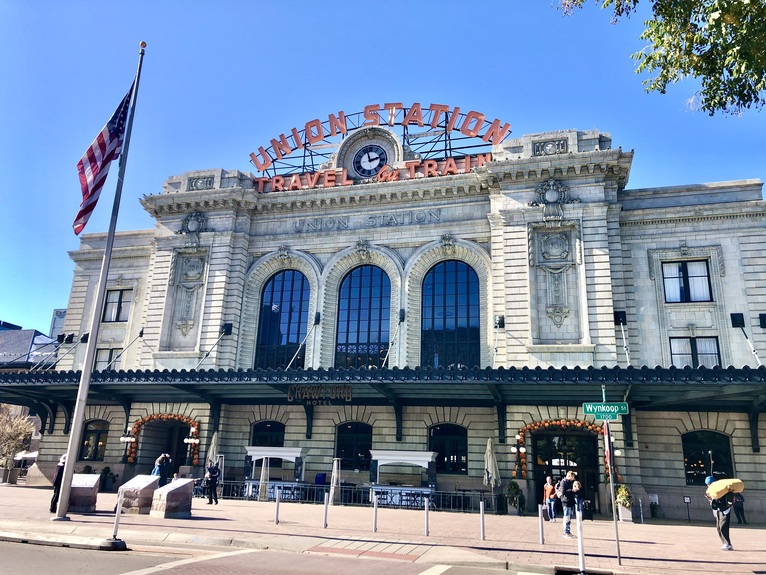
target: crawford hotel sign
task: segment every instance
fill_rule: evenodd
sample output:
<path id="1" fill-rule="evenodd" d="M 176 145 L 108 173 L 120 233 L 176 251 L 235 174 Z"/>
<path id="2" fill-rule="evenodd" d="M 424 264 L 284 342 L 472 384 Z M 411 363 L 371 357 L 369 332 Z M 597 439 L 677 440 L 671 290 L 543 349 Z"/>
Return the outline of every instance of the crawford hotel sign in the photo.
<path id="1" fill-rule="evenodd" d="M 262 146 L 249 155 L 252 163 L 262 175 L 254 179 L 257 192 L 262 193 L 348 186 L 360 183 L 385 182 L 463 174 L 492 160 L 490 147 L 501 143 L 510 133 L 510 125 L 497 119 L 489 121 L 483 113 L 472 110 L 463 113 L 460 108 L 439 104 L 422 105 L 416 102 L 407 107 L 401 103 L 369 104 L 362 112 L 329 114 L 326 120 L 314 119 L 307 122 L 301 130 L 294 128 L 271 139 L 268 147 Z"/>

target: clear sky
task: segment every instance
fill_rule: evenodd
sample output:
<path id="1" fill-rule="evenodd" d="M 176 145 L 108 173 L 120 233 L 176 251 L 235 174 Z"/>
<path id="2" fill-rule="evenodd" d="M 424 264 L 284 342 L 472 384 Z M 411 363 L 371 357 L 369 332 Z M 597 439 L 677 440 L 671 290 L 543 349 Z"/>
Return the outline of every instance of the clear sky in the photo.
<path id="1" fill-rule="evenodd" d="M 82 197 L 75 165 L 129 88 L 136 70 L 140 40 L 147 45 L 117 230 L 151 229 L 153 221 L 138 203 L 142 195 L 160 193 L 165 179 L 186 171 L 219 168 L 255 172 L 248 154 L 291 128 L 342 110 L 349 115 L 377 102 L 438 103 L 478 111 L 512 125 L 512 137 L 556 129 L 597 129 L 611 134 L 613 147 L 636 150 L 628 188 L 637 188 L 766 177 L 766 112 L 749 111 L 741 117 L 709 116 L 684 107 L 697 85 L 690 80 L 671 88 L 666 95 L 646 94 L 629 55 L 644 46 L 639 37 L 651 3 L 642 1 L 642 12 L 615 25 L 595 2 L 568 18 L 556 9 L 557 0 L 413 1 L 388 0 L 379 4 L 350 1 L 279 2 L 218 0 L 95 2 L 80 0 L 0 0 L 0 32 L 5 40 L 0 66 L 0 320 L 48 333 L 54 309 L 67 307 L 74 266 L 67 253 L 80 245 L 71 225 Z M 107 232 L 118 171 L 115 162 L 97 208 L 84 233 Z"/>

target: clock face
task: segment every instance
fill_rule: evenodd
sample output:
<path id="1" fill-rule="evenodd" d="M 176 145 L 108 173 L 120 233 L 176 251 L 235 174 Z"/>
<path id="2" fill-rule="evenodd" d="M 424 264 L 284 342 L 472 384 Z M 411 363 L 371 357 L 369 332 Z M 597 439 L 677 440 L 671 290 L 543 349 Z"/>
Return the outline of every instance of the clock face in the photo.
<path id="1" fill-rule="evenodd" d="M 376 144 L 368 144 L 363 146 L 354 154 L 353 161 L 353 169 L 357 175 L 363 178 L 370 178 L 375 176 L 388 162 L 388 154 L 384 148 Z"/>

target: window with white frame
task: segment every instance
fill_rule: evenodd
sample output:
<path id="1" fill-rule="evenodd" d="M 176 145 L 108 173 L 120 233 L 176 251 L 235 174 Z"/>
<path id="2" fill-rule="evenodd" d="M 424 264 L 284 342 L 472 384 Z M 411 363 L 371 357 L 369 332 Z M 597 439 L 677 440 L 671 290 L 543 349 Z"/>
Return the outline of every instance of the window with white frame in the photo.
<path id="1" fill-rule="evenodd" d="M 120 355 L 123 351 L 122 348 L 97 348 L 94 363 L 94 371 L 102 371 L 107 369 L 118 370 L 121 368 L 121 359 Z"/>
<path id="2" fill-rule="evenodd" d="M 662 263 L 663 279 L 666 303 L 712 302 L 708 263 L 705 259 L 700 261 L 688 261 L 666 262 Z"/>
<path id="3" fill-rule="evenodd" d="M 102 320 L 104 322 L 128 322 L 133 297 L 133 289 L 118 289 L 116 290 L 108 290 L 106 294 L 106 298 Z"/>
<path id="4" fill-rule="evenodd" d="M 691 337 L 687 338 L 670 338 L 671 361 L 673 366 L 681 368 L 688 366 L 695 368 L 702 366 L 710 368 L 721 365 L 720 355 L 717 337 Z"/>

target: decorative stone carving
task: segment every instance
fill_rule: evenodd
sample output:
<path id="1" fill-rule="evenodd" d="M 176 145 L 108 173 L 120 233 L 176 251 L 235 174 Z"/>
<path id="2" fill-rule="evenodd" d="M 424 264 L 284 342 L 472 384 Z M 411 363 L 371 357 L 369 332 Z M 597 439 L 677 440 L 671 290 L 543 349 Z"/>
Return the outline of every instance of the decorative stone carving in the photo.
<path id="1" fill-rule="evenodd" d="M 281 245 L 278 249 L 278 256 L 283 263 L 287 265 L 292 260 L 292 256 L 290 254 L 290 248 L 286 245 Z"/>
<path id="2" fill-rule="evenodd" d="M 560 307 L 547 307 L 546 309 L 548 317 L 553 321 L 556 326 L 560 328 L 565 320 L 569 315 L 570 312 L 568 308 Z"/>
<path id="3" fill-rule="evenodd" d="M 370 248 L 368 240 L 364 239 L 359 239 L 356 244 L 356 252 L 361 260 L 365 261 L 369 260 L 370 256 Z"/>
<path id="4" fill-rule="evenodd" d="M 455 237 L 451 234 L 448 233 L 441 236 L 441 246 L 444 251 L 449 255 L 455 254 Z"/>
<path id="5" fill-rule="evenodd" d="M 200 240 L 200 233 L 205 232 L 214 231 L 207 227 L 207 217 L 201 212 L 194 211 L 188 214 L 184 219 L 179 230 L 174 233 L 187 236 L 194 245 L 198 245 Z"/>
<path id="6" fill-rule="evenodd" d="M 544 260 L 566 260 L 570 254 L 569 239 L 566 234 L 557 233 L 555 234 L 546 234 L 542 235 L 540 243 L 542 248 L 541 253 Z"/>
<path id="7" fill-rule="evenodd" d="M 579 203 L 579 199 L 570 199 L 568 186 L 554 179 L 550 179 L 537 186 L 535 192 L 537 197 L 535 201 L 529 204 L 532 206 L 542 206 L 543 210 L 543 221 L 550 225 L 559 225 L 563 220 L 563 205 L 571 203 Z"/>

